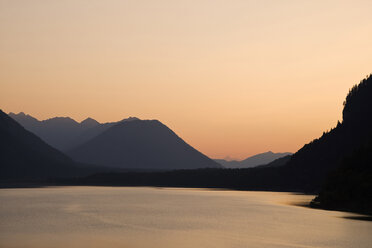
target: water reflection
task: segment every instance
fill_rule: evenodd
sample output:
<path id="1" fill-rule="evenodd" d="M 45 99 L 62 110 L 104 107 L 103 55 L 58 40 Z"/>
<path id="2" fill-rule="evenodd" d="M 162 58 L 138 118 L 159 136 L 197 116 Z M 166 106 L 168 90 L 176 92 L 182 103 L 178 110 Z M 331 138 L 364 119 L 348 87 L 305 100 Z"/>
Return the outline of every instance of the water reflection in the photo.
<path id="1" fill-rule="evenodd" d="M 309 201 L 314 196 L 269 192 L 257 192 L 180 189 L 89 187 L 62 187 L 58 188 L 10 189 L 0 189 L 0 247 L 114 247 L 152 247 L 156 248 L 191 247 L 320 247 L 372 247 L 372 222 L 368 222 L 342 218 L 346 213 L 308 209 L 291 205 Z"/>

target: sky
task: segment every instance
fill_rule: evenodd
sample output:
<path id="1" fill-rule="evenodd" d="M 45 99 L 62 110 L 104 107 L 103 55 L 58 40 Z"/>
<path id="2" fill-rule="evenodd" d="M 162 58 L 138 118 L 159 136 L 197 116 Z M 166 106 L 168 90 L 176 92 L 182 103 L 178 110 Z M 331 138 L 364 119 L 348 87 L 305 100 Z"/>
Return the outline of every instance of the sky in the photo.
<path id="1" fill-rule="evenodd" d="M 372 71 L 372 0 L 337 1 L 279 0 L 248 1 L 191 0 L 183 1 L 141 1 L 52 0 L 37 1 L 0 0 L 0 108 L 7 112 L 25 112 L 39 119 L 45 119 L 57 116 L 68 116 L 80 122 L 89 116 L 101 122 L 116 121 L 133 115 L 142 119 L 158 119 L 169 127 L 188 143 L 205 154 L 213 158 L 229 158 L 241 159 L 264 151 L 285 152 L 295 152 L 304 145 L 336 125 L 337 121 L 342 119 L 342 104 L 349 89 Z"/>

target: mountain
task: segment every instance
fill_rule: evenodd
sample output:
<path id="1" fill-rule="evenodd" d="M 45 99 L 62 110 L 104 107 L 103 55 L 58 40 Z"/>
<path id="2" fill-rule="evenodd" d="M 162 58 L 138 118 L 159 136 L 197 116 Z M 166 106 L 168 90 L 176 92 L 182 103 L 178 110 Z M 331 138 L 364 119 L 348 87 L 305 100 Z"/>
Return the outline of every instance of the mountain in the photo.
<path id="1" fill-rule="evenodd" d="M 237 161 L 235 160 L 231 161 L 227 161 L 223 159 L 216 159 L 214 160 L 223 166 L 223 167 L 228 168 L 249 168 L 268 164 L 272 162 L 277 159 L 293 154 L 288 152 L 284 153 L 273 153 L 272 151 L 268 151 L 270 152 L 261 153 L 247 158 L 241 161 Z"/>
<path id="2" fill-rule="evenodd" d="M 34 134 L 26 130 L 19 124 L 2 111 L 0 109 L 0 176 L 0 180 L 5 181 L 13 180 L 36 179 L 41 179 L 51 177 L 60 177 L 76 175 L 80 175 L 80 171 L 72 160 L 54 148 L 47 144 Z M 30 122 L 34 121 L 30 117 Z"/>
<path id="3" fill-rule="evenodd" d="M 346 144 L 355 144 L 353 151 L 345 154 L 338 167 L 328 175 L 318 197 L 313 200 L 312 205 L 318 207 L 329 209 L 346 210 L 364 213 L 368 214 L 372 214 L 372 74 L 359 84 L 353 87 L 350 91 L 344 103 L 343 118 L 343 123 L 337 127 L 341 130 L 337 132 L 342 133 Z M 351 133 L 347 136 L 345 132 Z"/>
<path id="4" fill-rule="evenodd" d="M 352 155 L 355 150 L 368 143 L 372 136 L 372 74 L 370 76 L 361 81 L 359 85 L 355 85 L 349 92 L 344 103 L 343 115 L 343 119 L 342 123 L 338 122 L 337 126 L 328 132 L 324 132 L 322 136 L 306 145 L 293 155 L 290 160 L 285 166 L 292 171 L 293 175 L 305 186 L 311 187 L 318 190 L 324 182 L 327 175 L 332 171 L 338 168 L 344 158 Z"/>
<path id="5" fill-rule="evenodd" d="M 79 123 L 68 117 L 56 117 L 41 121 L 22 112 L 18 114 L 11 113 L 8 115 L 18 122 L 27 129 L 38 136 L 50 145 L 64 152 L 72 155 L 74 159 L 80 162 L 125 168 L 146 169 L 163 169 L 211 167 L 220 167 L 219 165 L 208 158 L 188 145 L 177 136 L 169 129 L 163 125 L 155 125 L 155 121 L 142 121 L 135 117 L 130 117 L 117 122 L 105 123 L 100 123 L 90 117 Z M 92 154 L 86 154 L 84 149 L 90 144 L 99 147 L 95 142 L 103 138 L 98 138 L 101 134 L 110 135 L 115 132 L 111 138 L 106 138 L 103 149 L 98 148 L 101 152 L 96 151 Z M 130 139 L 131 144 L 123 140 L 118 141 L 115 136 L 122 137 L 120 132 L 117 127 L 107 133 L 105 132 L 117 125 L 118 127 L 123 126 L 124 135 L 121 139 Z M 150 132 L 151 127 L 153 133 L 148 133 L 149 136 L 144 137 L 143 132 Z M 136 149 L 136 153 L 130 153 L 131 149 Z M 142 123 L 148 123 L 144 127 Z M 136 148 L 130 147 L 136 144 Z M 144 158 L 138 158 L 138 156 L 144 156 Z M 125 160 L 123 156 L 129 157 Z M 129 125 L 119 125 L 125 123 Z M 160 132 L 158 136 L 155 132 Z M 159 150 L 159 153 L 153 152 Z M 138 128 L 134 127 L 139 124 Z M 127 149 L 127 153 L 123 152 Z M 95 158 L 99 155 L 99 159 Z"/>
<path id="6" fill-rule="evenodd" d="M 84 128 L 92 128 L 96 126 L 100 125 L 100 123 L 93 119 L 89 117 L 88 118 L 84 120 L 79 124 Z"/>
<path id="7" fill-rule="evenodd" d="M 40 121 L 33 117 L 22 112 L 17 114 L 9 113 L 10 116 L 28 130 L 32 132 L 44 140 L 45 142 L 61 151 L 67 151 L 85 142 L 101 133 L 118 122 L 106 123 L 102 124 L 91 118 L 88 118 L 79 123 L 68 117 L 56 117 Z M 138 120 L 134 117 L 129 117 L 131 118 L 121 120 L 121 122 L 127 121 Z"/>
<path id="8" fill-rule="evenodd" d="M 77 161 L 92 164 L 100 164 L 108 166 L 124 168 L 149 169 L 187 169 L 207 167 L 211 167 L 218 168 L 220 165 L 206 156 L 196 150 L 186 143 L 171 130 L 159 121 L 155 120 L 134 120 L 121 122 L 109 128 L 97 136 L 67 153 Z"/>

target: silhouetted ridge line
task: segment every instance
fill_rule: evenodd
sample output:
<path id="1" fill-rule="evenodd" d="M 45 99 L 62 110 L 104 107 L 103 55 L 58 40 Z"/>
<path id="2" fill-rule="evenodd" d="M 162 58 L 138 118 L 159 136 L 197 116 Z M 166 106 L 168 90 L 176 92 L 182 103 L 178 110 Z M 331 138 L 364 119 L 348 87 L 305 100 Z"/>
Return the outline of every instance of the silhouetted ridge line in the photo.
<path id="1" fill-rule="evenodd" d="M 78 122 L 69 117 L 55 117 L 40 121 L 33 117 L 20 112 L 19 114 L 9 113 L 10 118 L 11 117 L 27 129 L 37 135 L 50 145 L 64 152 L 72 149 L 96 136 L 117 123 L 135 120 L 139 120 L 137 117 L 130 117 L 117 122 L 107 123 L 101 123 L 89 117 L 81 122 Z"/>
<path id="2" fill-rule="evenodd" d="M 343 123 L 338 125 L 335 130 L 340 129 L 338 132 L 347 132 L 353 134 L 346 137 L 352 141 L 347 142 L 353 145 L 351 152 L 345 153 L 342 159 L 338 161 L 338 167 L 330 173 L 325 182 L 318 197 L 313 200 L 312 206 L 324 208 L 328 209 L 345 210 L 368 214 L 372 214 L 372 74 L 370 76 L 361 81 L 359 85 L 355 85 L 349 92 L 344 103 L 343 118 Z"/>
<path id="3" fill-rule="evenodd" d="M 250 168 L 254 167 L 268 164 L 272 162 L 277 159 L 293 154 L 288 152 L 284 153 L 274 153 L 271 151 L 268 152 L 262 153 L 252 156 L 240 161 L 233 160 L 231 161 L 227 161 L 223 159 L 215 159 L 215 161 L 219 163 L 226 168 Z"/>

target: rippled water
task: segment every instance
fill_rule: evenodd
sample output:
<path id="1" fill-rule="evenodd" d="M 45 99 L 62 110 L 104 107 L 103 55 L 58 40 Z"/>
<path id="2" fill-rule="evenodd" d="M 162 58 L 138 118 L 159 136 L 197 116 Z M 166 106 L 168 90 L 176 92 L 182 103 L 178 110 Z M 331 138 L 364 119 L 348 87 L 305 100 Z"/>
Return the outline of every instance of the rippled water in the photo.
<path id="1" fill-rule="evenodd" d="M 0 189 L 0 247 L 58 247 L 76 247 L 135 248 L 139 247 L 160 248 L 207 247 L 213 248 L 226 247 L 337 247 L 372 247 L 372 222 L 342 218 L 352 214 L 311 209 L 292 205 L 310 200 L 312 196 L 297 195 L 285 193 L 265 192 L 226 191 L 195 189 L 147 188 L 135 187 L 131 188 L 93 187 L 56 187 L 58 188 Z"/>

